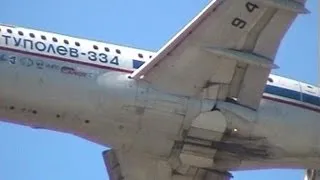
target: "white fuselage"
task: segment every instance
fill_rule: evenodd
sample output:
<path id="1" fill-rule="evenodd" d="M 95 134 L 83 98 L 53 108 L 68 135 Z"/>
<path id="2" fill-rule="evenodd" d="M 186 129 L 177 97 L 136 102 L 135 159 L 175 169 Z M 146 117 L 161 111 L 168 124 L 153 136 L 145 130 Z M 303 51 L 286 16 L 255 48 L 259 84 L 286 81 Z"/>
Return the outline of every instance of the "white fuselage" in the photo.
<path id="1" fill-rule="evenodd" d="M 226 146 L 214 147 L 221 151 L 220 158 L 228 158 L 232 154 L 237 154 L 230 159 L 230 164 L 216 164 L 228 169 L 291 168 L 320 168 L 320 134 L 318 130 L 320 126 L 320 106 L 311 104 L 303 101 L 303 94 L 299 100 L 272 94 L 273 90 L 264 94 L 259 109 L 254 111 L 233 103 L 224 102 L 212 99 L 205 99 L 175 95 L 157 91 L 143 81 L 135 81 L 128 76 L 144 62 L 149 60 L 154 53 L 148 51 L 81 39 L 55 34 L 15 27 L 0 26 L 0 116 L 1 120 L 33 127 L 54 130 L 74 134 L 94 142 L 114 148 L 122 148 L 161 157 L 169 157 L 175 141 L 183 141 L 183 126 L 190 117 L 196 117 L 199 113 L 210 111 L 215 107 L 219 108 L 227 118 L 228 130 L 237 130 L 225 135 L 224 141 L 241 146 L 245 150 L 236 152 L 236 148 Z M 280 88 L 278 92 L 288 89 L 297 93 L 303 93 L 306 85 L 292 80 L 271 75 L 274 81 L 267 84 Z M 313 92 L 305 91 L 318 99 L 320 90 L 316 87 L 312 87 Z M 261 149 L 262 153 L 255 153 L 256 148 Z M 235 159 L 240 159 L 239 163 L 235 163 Z"/>

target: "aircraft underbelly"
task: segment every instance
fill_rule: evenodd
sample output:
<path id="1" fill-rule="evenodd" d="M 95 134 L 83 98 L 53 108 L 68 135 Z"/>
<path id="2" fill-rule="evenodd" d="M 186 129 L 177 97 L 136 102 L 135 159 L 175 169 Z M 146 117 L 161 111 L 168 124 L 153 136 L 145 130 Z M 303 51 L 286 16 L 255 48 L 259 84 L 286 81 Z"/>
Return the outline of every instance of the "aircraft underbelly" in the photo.
<path id="1" fill-rule="evenodd" d="M 292 153 L 297 153 L 304 154 L 315 155 L 316 152 L 320 152 L 319 139 L 320 135 L 318 130 L 320 126 L 320 113 L 293 105 L 286 104 L 265 99 L 262 101 L 259 116 L 258 126 L 253 133 L 258 134 L 264 134 L 268 135 L 270 141 L 277 146 L 282 148 L 286 151 Z"/>
<path id="2" fill-rule="evenodd" d="M 255 111 L 230 103 L 221 102 L 217 106 L 226 117 L 228 128 L 223 137 L 220 143 L 213 145 L 220 150 L 216 155 L 216 166 L 229 169 L 238 170 L 242 169 L 277 168 L 319 168 L 320 160 L 319 156 L 320 152 L 320 135 L 318 132 L 320 125 L 320 116 L 319 112 L 314 111 L 292 104 L 286 103 L 282 100 L 279 102 L 265 98 L 261 100 L 259 111 Z M 300 102 L 294 102 L 298 104 Z"/>
<path id="3" fill-rule="evenodd" d="M 183 132 L 192 126 L 192 121 L 202 112 L 210 112 L 216 103 L 215 101 L 206 101 L 167 94 L 150 88 L 148 84 L 142 81 L 136 81 L 128 78 L 128 74 L 46 58 L 41 58 L 10 52 L 0 51 L 0 114 L 1 120 L 34 127 L 60 131 L 76 135 L 97 143 L 110 146 L 118 150 L 118 148 L 165 157 L 169 157 L 176 142 L 183 141 L 182 137 Z M 214 149 L 214 162 L 216 166 L 237 169 L 245 168 L 269 167 L 304 167 L 310 165 L 310 161 L 305 159 L 312 159 L 311 163 L 319 163 L 318 155 L 320 154 L 318 129 L 319 125 L 320 113 L 303 108 L 263 98 L 258 111 L 251 111 L 238 105 L 229 103 L 217 103 L 217 108 L 226 117 L 221 119 L 220 125 L 213 122 L 212 126 L 216 129 L 222 125 L 226 126 L 212 134 L 218 134 L 220 138 L 206 138 L 213 142 L 209 148 Z M 192 159 L 194 155 L 188 154 L 186 146 L 183 150 L 185 163 Z M 192 138 L 204 138 L 195 136 L 202 132 L 194 128 L 188 136 Z M 212 121 L 218 121 L 213 116 Z"/>
<path id="4" fill-rule="evenodd" d="M 127 74 L 119 72 L 112 71 L 44 58 L 40 58 L 11 52 L 0 51 L 0 116 L 2 120 L 37 128 L 41 128 L 65 132 L 77 135 L 100 144 L 107 145 L 115 148 L 127 146 L 132 149 L 158 155 L 168 155 L 180 131 L 187 107 L 187 98 L 163 94 L 149 88 L 144 84 L 137 84 L 132 80 L 128 79 Z"/>
<path id="5" fill-rule="evenodd" d="M 0 117 L 7 121 L 34 127 L 54 130 L 66 132 L 78 135 L 102 144 L 111 145 L 118 140 L 116 138 L 110 142 L 105 140 L 106 136 L 110 138 L 114 136 L 118 133 L 115 123 L 112 121 L 114 117 L 107 111 L 105 111 L 110 104 L 103 100 L 103 92 L 107 90 L 98 85 L 96 79 L 102 74 L 107 72 L 100 70 L 66 62 L 62 62 L 51 59 L 41 58 L 4 51 L 0 51 L 1 58 L 0 63 Z M 96 130 L 97 134 L 94 134 Z"/>
<path id="6" fill-rule="evenodd" d="M 319 131 L 320 123 L 320 113 L 316 111 L 294 105 L 282 102 L 279 102 L 267 99 L 263 99 L 260 106 L 257 124 L 252 132 L 254 134 L 258 136 L 263 136 L 267 137 L 268 143 L 273 146 L 269 151 L 273 153 L 270 159 L 265 159 L 265 167 L 280 168 L 320 168 L 320 135 Z"/>

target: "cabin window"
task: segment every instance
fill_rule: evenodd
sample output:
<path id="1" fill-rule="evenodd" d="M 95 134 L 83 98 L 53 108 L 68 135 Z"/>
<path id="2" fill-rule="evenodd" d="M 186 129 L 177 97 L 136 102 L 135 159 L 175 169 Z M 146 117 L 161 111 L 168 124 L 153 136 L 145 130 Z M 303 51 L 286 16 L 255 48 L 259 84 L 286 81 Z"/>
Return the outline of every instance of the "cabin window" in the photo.
<path id="1" fill-rule="evenodd" d="M 24 35 L 22 31 L 18 31 L 18 33 L 21 37 L 22 36 Z"/>
<path id="2" fill-rule="evenodd" d="M 138 54 L 139 58 L 143 58 L 143 55 L 140 53 Z"/>
<path id="3" fill-rule="evenodd" d="M 107 52 L 109 52 L 111 50 L 107 47 L 106 47 L 103 49 Z"/>
<path id="4" fill-rule="evenodd" d="M 119 54 L 121 54 L 121 51 L 118 49 L 116 49 L 116 53 Z"/>
<path id="5" fill-rule="evenodd" d="M 64 42 L 65 44 L 69 44 L 69 41 L 68 40 L 64 40 Z"/>
<path id="6" fill-rule="evenodd" d="M 42 35 L 41 34 L 41 38 L 42 40 L 46 40 L 46 37 Z"/>
<path id="7" fill-rule="evenodd" d="M 75 42 L 75 45 L 79 47 L 80 45 L 80 43 L 79 42 Z"/>
<path id="8" fill-rule="evenodd" d="M 98 50 L 98 46 L 96 45 L 95 45 L 92 47 L 96 50 Z"/>
<path id="9" fill-rule="evenodd" d="M 273 82 L 274 82 L 272 78 L 268 78 L 268 81 L 272 83 Z"/>
<path id="10" fill-rule="evenodd" d="M 12 30 L 11 29 L 7 29 L 7 32 L 11 34 L 12 32 Z"/>
<path id="11" fill-rule="evenodd" d="M 32 38 L 35 38 L 35 35 L 32 33 L 31 33 L 28 35 Z"/>
<path id="12" fill-rule="evenodd" d="M 54 42 L 58 42 L 57 38 L 53 37 L 52 40 Z"/>
<path id="13" fill-rule="evenodd" d="M 152 58 L 152 55 L 150 55 L 149 58 Z"/>

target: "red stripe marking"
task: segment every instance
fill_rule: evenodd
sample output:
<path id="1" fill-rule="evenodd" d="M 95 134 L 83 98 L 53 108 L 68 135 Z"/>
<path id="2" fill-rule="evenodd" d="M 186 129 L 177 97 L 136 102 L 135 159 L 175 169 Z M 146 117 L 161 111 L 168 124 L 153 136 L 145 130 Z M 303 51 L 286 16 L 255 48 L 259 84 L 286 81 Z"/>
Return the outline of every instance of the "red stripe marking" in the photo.
<path id="1" fill-rule="evenodd" d="M 71 59 L 53 56 L 49 55 L 41 54 L 30 52 L 23 51 L 21 50 L 4 47 L 1 47 L 0 45 L 0 50 L 10 51 L 18 53 L 36 56 L 52 59 L 58 60 L 60 61 L 73 63 L 78 64 L 95 67 L 98 68 L 105 69 L 122 72 L 126 73 L 130 73 L 134 72 L 132 70 L 128 70 L 117 68 L 99 65 L 85 62 L 75 60 Z M 287 101 L 285 100 L 272 97 L 263 95 L 263 98 L 278 102 L 287 104 L 303 108 L 307 109 L 320 113 L 320 109 L 314 107 L 308 106 L 304 104 L 296 103 L 291 101 Z"/>
<path id="2" fill-rule="evenodd" d="M 298 103 L 294 102 L 281 99 L 273 97 L 263 95 L 263 98 L 266 99 L 278 102 L 287 104 L 295 106 L 306 109 L 314 111 L 320 113 L 320 109 L 313 107 L 300 103 Z"/>
<path id="3" fill-rule="evenodd" d="M 101 65 L 95 64 L 90 63 L 76 60 L 66 58 L 58 57 L 50 55 L 41 54 L 37 53 L 24 51 L 22 50 L 14 49 L 6 47 L 1 47 L 0 45 L 0 50 L 10 51 L 23 54 L 35 56 L 52 59 L 61 61 L 66 62 L 77 64 L 78 64 L 95 67 L 98 68 L 105 69 L 122 72 L 127 73 L 131 73 L 134 71 L 130 70 L 122 69 L 118 68 L 105 66 Z"/>

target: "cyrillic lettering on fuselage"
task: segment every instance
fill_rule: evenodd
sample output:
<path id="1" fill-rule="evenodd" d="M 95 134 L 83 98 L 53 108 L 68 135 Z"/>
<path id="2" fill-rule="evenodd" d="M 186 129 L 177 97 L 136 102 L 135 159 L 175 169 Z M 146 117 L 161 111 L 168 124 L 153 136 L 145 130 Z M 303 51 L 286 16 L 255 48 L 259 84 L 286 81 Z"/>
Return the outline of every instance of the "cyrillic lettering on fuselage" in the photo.
<path id="1" fill-rule="evenodd" d="M 15 37 L 7 35 L 1 35 L 0 38 L 0 45 L 3 44 L 8 47 L 20 48 L 21 49 L 29 51 L 27 52 L 42 53 L 40 54 L 47 53 L 53 55 L 62 56 L 68 58 L 73 58 L 82 59 L 90 63 L 95 62 L 99 64 L 106 65 L 121 66 L 121 62 L 119 57 L 115 55 L 112 55 L 94 51 L 88 50 L 90 51 L 81 51 L 82 49 L 81 50 L 74 47 L 68 47 L 57 44 L 53 44 L 48 42 L 44 42 L 36 40 L 26 39 L 18 37 Z"/>

